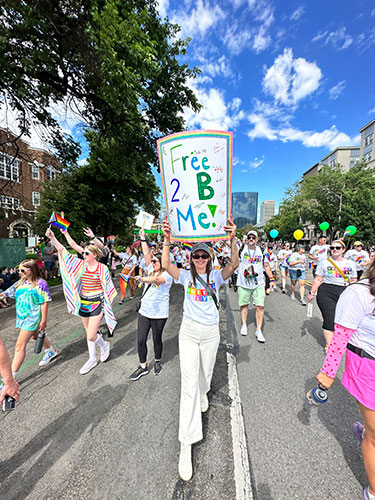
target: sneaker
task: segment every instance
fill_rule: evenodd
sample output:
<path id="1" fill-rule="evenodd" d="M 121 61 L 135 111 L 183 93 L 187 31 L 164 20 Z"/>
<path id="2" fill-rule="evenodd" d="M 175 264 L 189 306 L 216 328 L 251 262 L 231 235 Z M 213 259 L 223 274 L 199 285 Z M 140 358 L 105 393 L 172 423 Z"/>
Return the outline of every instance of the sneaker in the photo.
<path id="1" fill-rule="evenodd" d="M 207 394 L 200 394 L 200 404 L 201 412 L 204 413 L 208 410 L 209 404 L 209 403 L 208 399 Z"/>
<path id="2" fill-rule="evenodd" d="M 243 325 L 243 323 L 240 330 L 240 334 L 243 336 L 246 336 L 248 333 L 247 329 L 247 325 Z"/>
<path id="3" fill-rule="evenodd" d="M 119 300 L 118 304 L 123 304 L 125 302 L 125 298 L 124 300 L 123 298 Z"/>
<path id="4" fill-rule="evenodd" d="M 155 360 L 154 365 L 154 375 L 160 375 L 162 371 L 162 364 L 161 360 Z"/>
<path id="5" fill-rule="evenodd" d="M 285 294 L 286 293 L 286 289 L 284 288 L 283 287 L 281 291 L 283 291 L 281 292 Z"/>
<path id="6" fill-rule="evenodd" d="M 268 289 L 267 288 L 265 292 L 267 296 L 270 295 L 271 290 L 269 288 Z"/>
<path id="7" fill-rule="evenodd" d="M 106 347 L 105 348 L 101 348 L 101 353 L 100 358 L 101 362 L 105 362 L 109 357 L 110 353 L 110 347 L 111 349 L 110 342 L 104 342 L 106 343 Z"/>
<path id="8" fill-rule="evenodd" d="M 365 429 L 364 425 L 359 422 L 354 422 L 352 426 L 352 430 L 354 435 L 358 440 L 360 442 L 362 442 L 364 435 Z"/>
<path id="9" fill-rule="evenodd" d="M 54 348 L 52 349 L 51 349 L 46 352 L 45 353 L 43 357 L 39 363 L 39 366 L 42 367 L 49 363 L 51 360 L 57 356 L 57 352 Z"/>
<path id="10" fill-rule="evenodd" d="M 178 468 L 180 477 L 185 481 L 189 481 L 191 478 L 193 473 L 192 466 L 191 449 L 191 445 L 186 445 L 181 443 L 179 462 Z"/>
<path id="11" fill-rule="evenodd" d="M 131 300 L 135 298 L 135 295 L 131 295 L 130 298 Z"/>
<path id="12" fill-rule="evenodd" d="M 86 374 L 92 369 L 97 366 L 97 361 L 96 359 L 94 360 L 89 359 L 82 367 L 79 372 L 81 375 Z"/>
<path id="13" fill-rule="evenodd" d="M 261 330 L 256 330 L 255 334 L 258 341 L 258 342 L 263 343 L 265 342 L 265 337 L 263 335 Z"/>
<path id="14" fill-rule="evenodd" d="M 293 293 L 291 296 L 291 300 L 295 300 L 295 296 Z"/>
<path id="15" fill-rule="evenodd" d="M 130 377 L 130 380 L 135 381 L 142 377 L 143 376 L 148 374 L 149 372 L 149 371 L 147 364 L 145 368 L 143 368 L 140 366 L 134 371 Z"/>
<path id="16" fill-rule="evenodd" d="M 372 495 L 369 490 L 369 486 L 363 490 L 363 496 L 365 500 L 375 500 L 375 495 Z"/>
<path id="17" fill-rule="evenodd" d="M 300 302 L 302 306 L 307 306 L 307 304 L 305 300 L 301 299 Z"/>

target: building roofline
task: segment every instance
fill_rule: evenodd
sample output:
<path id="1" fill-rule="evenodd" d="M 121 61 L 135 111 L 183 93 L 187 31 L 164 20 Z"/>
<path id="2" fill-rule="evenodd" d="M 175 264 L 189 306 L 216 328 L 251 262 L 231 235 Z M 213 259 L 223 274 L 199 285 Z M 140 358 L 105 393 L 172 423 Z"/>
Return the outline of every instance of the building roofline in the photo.
<path id="1" fill-rule="evenodd" d="M 312 170 L 320 165 L 320 162 L 317 163 L 311 167 L 306 171 L 301 175 L 303 176 L 308 173 Z"/>
<path id="2" fill-rule="evenodd" d="M 362 132 L 364 130 L 369 126 L 370 126 L 370 125 L 375 123 L 375 120 L 370 121 L 367 125 L 366 125 L 359 130 L 359 132 Z"/>
<path id="3" fill-rule="evenodd" d="M 360 150 L 360 146 L 339 146 L 333 150 L 327 155 L 322 159 L 320 163 L 324 162 L 323 161 L 334 153 L 339 150 Z"/>

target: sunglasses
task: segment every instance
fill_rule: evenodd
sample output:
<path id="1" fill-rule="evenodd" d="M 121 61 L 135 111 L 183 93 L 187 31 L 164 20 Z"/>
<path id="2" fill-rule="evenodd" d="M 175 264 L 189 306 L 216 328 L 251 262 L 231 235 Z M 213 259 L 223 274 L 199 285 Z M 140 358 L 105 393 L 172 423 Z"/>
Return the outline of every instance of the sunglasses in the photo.
<path id="1" fill-rule="evenodd" d="M 154 264 L 156 263 L 160 263 L 160 261 L 156 259 L 157 260 L 154 260 L 150 261 Z"/>
<path id="2" fill-rule="evenodd" d="M 20 269 L 19 272 L 22 273 L 26 273 L 26 269 Z"/>
<path id="3" fill-rule="evenodd" d="M 344 248 L 341 246 L 330 246 L 330 250 L 340 250 Z"/>
<path id="4" fill-rule="evenodd" d="M 356 247 L 362 247 L 362 245 L 353 245 Z"/>
<path id="5" fill-rule="evenodd" d="M 84 251 L 83 250 L 82 255 L 86 255 L 86 256 L 90 255 L 91 252 Z"/>
<path id="6" fill-rule="evenodd" d="M 251 240 L 256 240 L 256 237 L 254 236 L 249 236 L 248 239 Z"/>
<path id="7" fill-rule="evenodd" d="M 193 253 L 192 258 L 196 260 L 202 258 L 200 259 L 206 260 L 210 258 L 208 254 L 206 253 L 204 254 L 194 254 Z"/>

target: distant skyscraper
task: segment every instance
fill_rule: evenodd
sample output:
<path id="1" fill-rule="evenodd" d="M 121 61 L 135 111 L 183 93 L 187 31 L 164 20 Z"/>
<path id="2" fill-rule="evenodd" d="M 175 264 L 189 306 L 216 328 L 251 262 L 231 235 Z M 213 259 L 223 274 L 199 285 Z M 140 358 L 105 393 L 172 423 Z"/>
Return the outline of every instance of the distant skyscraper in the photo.
<path id="1" fill-rule="evenodd" d="M 234 222 L 238 228 L 241 228 L 247 224 L 255 225 L 257 221 L 258 192 L 236 192 L 232 194 L 232 213 Z"/>
<path id="2" fill-rule="evenodd" d="M 261 203 L 260 210 L 260 223 L 265 224 L 275 215 L 275 201 L 273 200 L 266 200 Z"/>

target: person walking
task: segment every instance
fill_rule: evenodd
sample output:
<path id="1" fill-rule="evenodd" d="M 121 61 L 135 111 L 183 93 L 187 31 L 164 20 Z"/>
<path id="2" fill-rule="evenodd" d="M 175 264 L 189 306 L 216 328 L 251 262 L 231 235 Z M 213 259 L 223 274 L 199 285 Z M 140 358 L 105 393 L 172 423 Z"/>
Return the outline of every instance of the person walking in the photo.
<path id="1" fill-rule="evenodd" d="M 366 277 L 359 282 L 346 288 L 338 299 L 335 316 L 334 335 L 322 368 L 316 379 L 323 388 L 329 389 L 333 383 L 343 354 L 346 353 L 345 371 L 342 380 L 342 384 L 357 401 L 362 418 L 363 424 L 357 421 L 353 425 L 353 432 L 361 443 L 363 460 L 369 483 L 363 491 L 364 500 L 375 500 L 375 321 L 374 317 L 375 301 L 375 262 L 372 262 L 366 273 Z"/>
<path id="2" fill-rule="evenodd" d="M 357 275 L 358 280 L 361 279 L 363 273 L 365 268 L 371 261 L 370 257 L 367 251 L 364 250 L 362 242 L 356 241 L 353 249 L 347 251 L 344 258 L 351 260 L 355 264 Z"/>
<path id="3" fill-rule="evenodd" d="M 275 280 L 273 276 L 271 268 L 267 260 L 263 262 L 263 254 L 261 248 L 257 245 L 258 239 L 258 235 L 256 231 L 252 230 L 247 234 L 247 238 L 239 251 L 239 265 L 237 285 L 238 285 L 238 296 L 242 325 L 240 331 L 241 335 L 246 336 L 248 332 L 247 322 L 248 310 L 251 298 L 256 308 L 256 328 L 255 335 L 259 343 L 264 343 L 265 339 L 262 330 L 263 319 L 264 315 L 265 287 L 263 271 L 267 273 L 270 283 L 270 288 L 276 288 Z"/>
<path id="4" fill-rule="evenodd" d="M 164 243 L 162 257 L 162 267 L 174 278 L 175 282 L 184 286 L 185 292 L 183 316 L 179 334 L 179 349 L 181 376 L 181 389 L 179 431 L 179 440 L 181 444 L 179 463 L 179 473 L 181 478 L 186 481 L 192 477 L 193 472 L 191 454 L 191 448 L 193 443 L 200 441 L 203 437 L 201 412 L 207 411 L 209 406 L 207 394 L 210 389 L 211 381 L 220 339 L 219 324 L 219 288 L 225 283 L 238 266 L 238 250 L 235 237 L 236 228 L 231 217 L 224 229 L 230 234 L 231 242 L 231 262 L 222 270 L 212 270 L 212 260 L 209 246 L 204 243 L 197 243 L 192 246 L 190 261 L 191 270 L 180 269 L 170 262 L 170 228 L 167 219 L 163 223 Z"/>
<path id="5" fill-rule="evenodd" d="M 304 291 L 306 259 L 305 250 L 304 245 L 300 245 L 296 248 L 299 249 L 291 255 L 288 260 L 289 266 L 289 273 L 291 280 L 291 299 L 295 301 L 295 289 L 297 281 L 299 285 L 300 301 L 301 305 L 305 306 L 307 305 L 304 299 Z"/>
<path id="6" fill-rule="evenodd" d="M 36 339 L 39 332 L 46 330 L 47 322 L 48 302 L 51 301 L 48 285 L 41 277 L 37 262 L 33 259 L 28 259 L 23 261 L 19 264 L 20 280 L 14 284 L 4 292 L 0 294 L 0 299 L 7 297 L 15 298 L 16 302 L 16 327 L 20 329 L 16 344 L 12 367 L 13 376 L 16 377 L 24 361 L 26 354 L 26 347 L 31 338 Z M 57 352 L 53 347 L 47 336 L 45 336 L 43 347 L 45 353 L 39 364 L 40 368 L 44 366 L 57 356 Z"/>
<path id="7" fill-rule="evenodd" d="M 280 249 L 277 255 L 278 262 L 281 275 L 282 285 L 282 293 L 286 293 L 286 281 L 289 268 L 287 261 L 287 260 L 293 252 L 290 249 L 290 245 L 287 241 L 283 246 L 283 249 Z"/>
<path id="8" fill-rule="evenodd" d="M 154 375 L 160 375 L 162 371 L 162 354 L 163 350 L 162 335 L 169 313 L 169 299 L 170 289 L 174 279 L 163 269 L 161 261 L 162 257 L 161 253 L 156 253 L 151 256 L 150 250 L 145 238 L 144 230 L 140 229 L 140 234 L 143 254 L 146 266 L 147 276 L 137 276 L 136 280 L 145 284 L 144 290 L 140 305 L 140 309 L 138 313 L 137 341 L 139 361 L 140 363 L 137 369 L 131 374 L 130 379 L 134 381 L 149 373 L 147 361 L 147 340 L 150 329 L 152 330 L 155 360 L 154 363 Z"/>
<path id="9" fill-rule="evenodd" d="M 126 252 L 123 258 L 122 262 L 123 268 L 120 274 L 120 286 L 121 298 L 118 304 L 123 304 L 125 301 L 125 297 L 127 285 L 129 285 L 130 291 L 130 299 L 134 299 L 135 295 L 135 290 L 136 286 L 134 278 L 135 276 L 135 270 L 138 264 L 138 259 L 136 250 L 131 246 L 128 245 L 126 248 Z"/>
<path id="10" fill-rule="evenodd" d="M 327 238 L 324 236 L 320 236 L 317 244 L 312 246 L 308 255 L 308 256 L 312 263 L 313 267 L 313 276 L 315 279 L 316 271 L 317 267 L 320 262 L 326 259 L 329 251 L 329 246 L 327 243 Z"/>
<path id="11" fill-rule="evenodd" d="M 101 352 L 100 361 L 105 362 L 110 354 L 110 343 L 104 341 L 103 337 L 98 332 L 103 315 L 109 329 L 112 333 L 117 323 L 111 305 L 117 293 L 112 281 L 108 267 L 98 262 L 102 251 L 95 245 L 89 243 L 82 252 L 84 260 L 79 259 L 69 253 L 66 249 L 57 239 L 51 229 L 47 229 L 46 235 L 52 242 L 58 251 L 63 287 L 69 313 L 81 316 L 84 327 L 86 331 L 89 356 L 88 360 L 80 370 L 80 374 L 86 374 L 97 365 L 96 354 L 96 345 L 100 347 Z"/>
<path id="12" fill-rule="evenodd" d="M 273 245 L 270 241 L 267 245 L 267 248 L 264 253 L 264 262 L 269 264 L 270 267 L 272 272 L 273 277 L 276 283 L 278 279 L 277 268 L 277 264 L 278 264 L 276 255 L 273 251 Z M 266 295 L 269 295 L 271 291 L 270 284 L 270 279 L 268 274 L 264 271 L 263 274 L 264 274 L 265 284 L 265 289 Z"/>
<path id="13" fill-rule="evenodd" d="M 45 280 L 54 278 L 55 260 L 55 250 L 50 241 L 46 241 L 46 246 L 42 249 L 45 272 L 44 270 Z"/>
<path id="14" fill-rule="evenodd" d="M 315 277 L 307 300 L 311 302 L 314 298 L 315 293 L 317 292 L 317 303 L 323 317 L 323 331 L 326 343 L 325 351 L 327 352 L 333 336 L 334 330 L 334 321 L 336 305 L 339 298 L 345 287 L 357 280 L 357 275 L 355 267 L 351 261 L 343 258 L 346 248 L 345 243 L 341 240 L 334 240 L 330 247 L 330 254 L 328 258 L 323 260 L 318 264 Z"/>

